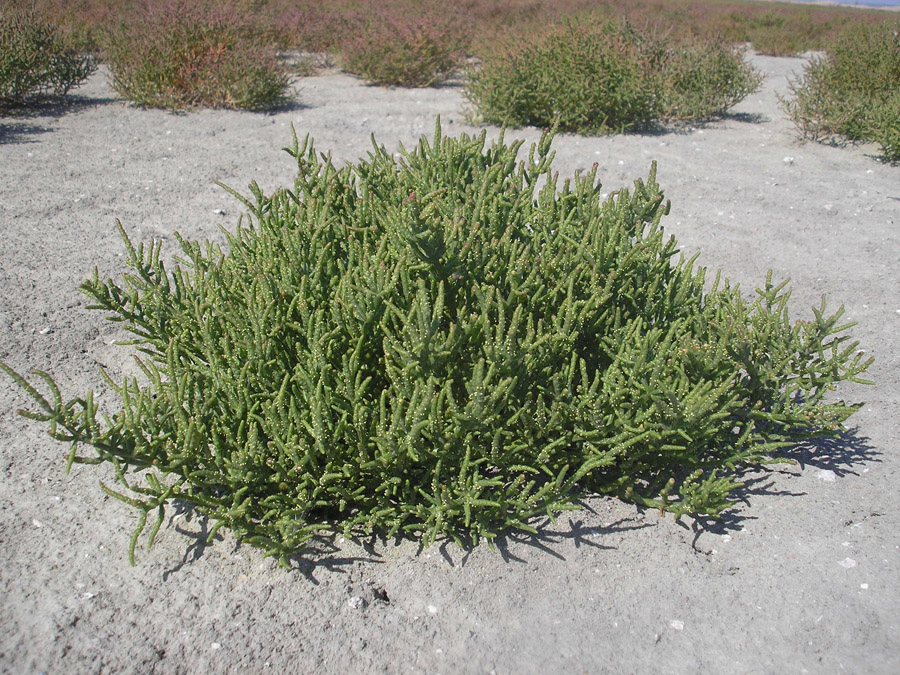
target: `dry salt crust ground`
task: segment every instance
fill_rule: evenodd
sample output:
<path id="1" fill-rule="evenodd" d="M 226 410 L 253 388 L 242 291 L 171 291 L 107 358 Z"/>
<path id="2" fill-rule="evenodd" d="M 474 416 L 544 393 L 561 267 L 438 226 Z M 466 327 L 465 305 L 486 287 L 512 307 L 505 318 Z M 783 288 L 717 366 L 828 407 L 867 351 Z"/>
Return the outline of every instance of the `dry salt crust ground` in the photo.
<path id="1" fill-rule="evenodd" d="M 839 148 L 800 143 L 775 98 L 803 60 L 754 56 L 753 61 L 768 77 L 761 91 L 736 107 L 730 117 L 701 128 L 609 138 L 557 137 L 555 147 L 562 176 L 598 163 L 606 190 L 615 190 L 646 174 L 653 159 L 673 207 L 666 224 L 688 254 L 701 249 L 703 264 L 724 270 L 750 293 L 772 268 L 776 277 L 793 277 L 793 316 L 805 318 L 824 292 L 835 307 L 843 302 L 863 348 L 877 359 L 870 373 L 877 386 L 844 388 L 844 397 L 869 403 L 852 421 L 857 427 L 841 444 L 813 444 L 798 454 L 804 463 L 755 476 L 734 512 L 713 529 L 701 529 L 610 499 L 592 499 L 536 536 L 506 536 L 494 552 L 485 546 L 466 552 L 451 544 L 420 550 L 412 541 L 363 543 L 342 540 L 288 572 L 226 535 L 204 546 L 204 521 L 173 511 L 153 550 L 138 550 L 138 567 L 128 566 L 126 548 L 136 515 L 100 491 L 95 466 L 63 471 L 66 448 L 14 412 L 25 400 L 4 377 L 0 385 L 0 671 L 14 673 L 199 673 L 203 672 L 406 673 L 900 673 L 900 491 L 897 487 L 900 347 L 900 170 L 874 160 L 875 147 Z M 292 182 L 292 160 L 279 149 L 289 142 L 291 123 L 342 162 L 366 154 L 372 133 L 388 147 L 414 143 L 441 114 L 447 133 L 477 131 L 464 122 L 465 99 L 459 86 L 424 90 L 380 89 L 338 72 L 298 81 L 297 106 L 271 115 L 209 110 L 186 115 L 138 109 L 117 100 L 100 72 L 81 88 L 74 106 L 0 120 L 0 358 L 20 370 L 39 368 L 52 372 L 70 396 L 100 384 L 99 365 L 119 374 L 128 368 L 127 348 L 110 345 L 117 334 L 75 289 L 96 264 L 104 276 L 123 271 L 123 249 L 113 224 L 119 217 L 136 240 L 163 238 L 172 253 L 174 229 L 191 238 L 221 238 L 216 225 L 234 226 L 241 209 L 214 181 L 242 188 L 255 178 L 266 191 Z M 525 128 L 508 135 L 537 141 L 539 131 Z"/>

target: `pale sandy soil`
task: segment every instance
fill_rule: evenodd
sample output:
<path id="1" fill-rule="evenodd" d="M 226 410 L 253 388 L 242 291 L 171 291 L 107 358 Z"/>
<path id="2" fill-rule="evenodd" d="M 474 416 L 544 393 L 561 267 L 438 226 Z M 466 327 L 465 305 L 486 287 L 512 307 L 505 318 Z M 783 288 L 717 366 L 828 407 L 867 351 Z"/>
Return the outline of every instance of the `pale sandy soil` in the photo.
<path id="1" fill-rule="evenodd" d="M 793 316 L 805 318 L 824 292 L 833 306 L 844 304 L 862 348 L 875 357 L 872 387 L 845 387 L 842 396 L 867 402 L 843 443 L 807 446 L 800 466 L 783 466 L 749 483 L 735 511 L 712 530 L 700 530 L 611 499 L 594 499 L 534 537 L 505 537 L 496 551 L 440 545 L 422 551 L 411 541 L 364 544 L 337 539 L 332 550 L 298 561 L 296 570 L 284 571 L 226 535 L 204 546 L 204 521 L 173 513 L 152 550 L 139 549 L 137 568 L 128 566 L 126 551 L 135 515 L 97 487 L 104 470 L 83 465 L 64 475 L 66 448 L 14 412 L 25 400 L 5 377 L 0 382 L 0 671 L 12 673 L 556 673 L 900 673 L 900 492 L 897 487 L 900 404 L 900 169 L 873 160 L 874 147 L 841 148 L 801 144 L 775 100 L 801 59 L 753 57 L 768 81 L 726 119 L 701 128 L 610 138 L 557 137 L 557 167 L 564 176 L 597 162 L 607 191 L 645 176 L 653 159 L 673 207 L 665 225 L 688 253 L 702 249 L 701 263 L 723 270 L 750 294 L 769 269 L 794 280 Z M 171 254 L 174 229 L 191 238 L 221 238 L 216 225 L 234 226 L 241 208 L 214 180 L 242 189 L 255 178 L 267 192 L 292 180 L 292 162 L 283 152 L 291 124 L 341 161 L 364 155 L 372 132 L 387 147 L 413 143 L 441 114 L 446 132 L 475 131 L 463 122 L 464 97 L 458 86 L 418 91 L 376 89 L 340 73 L 300 81 L 296 107 L 270 115 L 208 110 L 184 116 L 138 109 L 116 100 L 101 73 L 81 88 L 75 106 L 0 120 L 0 359 L 20 370 L 39 368 L 52 372 L 69 396 L 102 386 L 98 363 L 118 373 L 128 367 L 127 349 L 109 344 L 116 334 L 75 289 L 96 265 L 105 275 L 121 273 L 123 256 L 113 219 L 120 218 L 135 239 L 164 238 Z M 539 131 L 525 128 L 509 135 L 536 141 Z"/>

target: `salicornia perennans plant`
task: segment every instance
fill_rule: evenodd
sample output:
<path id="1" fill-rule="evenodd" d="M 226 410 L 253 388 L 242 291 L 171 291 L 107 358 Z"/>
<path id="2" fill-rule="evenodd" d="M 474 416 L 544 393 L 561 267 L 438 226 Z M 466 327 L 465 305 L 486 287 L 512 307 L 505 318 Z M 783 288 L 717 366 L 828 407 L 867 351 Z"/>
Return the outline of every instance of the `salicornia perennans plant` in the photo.
<path id="1" fill-rule="evenodd" d="M 357 29 L 347 34 L 341 42 L 341 62 L 344 69 L 361 76 L 371 83 L 386 86 L 423 87 L 436 85 L 446 80 L 459 69 L 465 54 L 466 36 L 462 21 L 440 3 L 429 3 L 418 8 L 420 15 L 400 12 L 398 8 L 384 7 L 366 8 L 365 14 L 357 17 Z"/>
<path id="2" fill-rule="evenodd" d="M 773 452 L 806 437 L 835 434 L 857 407 L 827 398 L 837 382 L 857 379 L 866 368 L 836 315 L 815 309 L 812 321 L 789 322 L 785 286 L 768 280 L 751 303 L 719 277 L 705 292 L 705 270 L 682 258 L 659 222 L 669 210 L 651 169 L 649 180 L 602 200 L 595 170 L 560 183 L 552 168 L 549 133 L 519 161 L 522 142 L 486 144 L 486 136 L 445 138 L 438 123 L 434 138 L 397 157 L 376 144 L 367 159 L 338 168 L 306 139 L 289 148 L 299 170 L 294 186 L 266 196 L 252 184 L 248 218 L 228 235 L 227 249 L 180 239 L 182 258 L 172 269 L 164 264 L 160 243 L 134 246 L 122 230 L 132 271 L 119 282 L 94 276 L 81 287 L 98 308 L 129 330 L 143 356 L 143 380 L 107 381 L 121 398 L 121 410 L 102 416 L 91 393 L 66 401 L 50 376 L 39 371 L 50 396 L 1 363 L 38 406 L 24 415 L 48 424 L 51 437 L 71 443 L 69 462 L 112 463 L 119 487 L 103 489 L 135 507 L 140 515 L 131 550 L 151 513 L 161 524 L 166 503 L 184 501 L 242 540 L 284 559 L 320 531 L 400 533 L 424 538 L 491 539 L 507 527 L 532 531 L 534 516 L 553 516 L 587 493 L 609 494 L 674 513 L 716 514 L 728 507 L 739 468 L 773 460 Z"/>
<path id="3" fill-rule="evenodd" d="M 466 94 L 485 121 L 506 125 L 545 127 L 555 123 L 562 130 L 587 134 L 601 134 L 637 131 L 667 120 L 698 120 L 720 115 L 759 87 L 762 78 L 729 44 L 707 40 L 679 43 L 636 28 L 627 21 L 584 19 L 581 23 L 566 22 L 558 26 L 542 27 L 532 35 L 520 36 L 484 48 L 482 64 L 469 70 Z"/>
<path id="4" fill-rule="evenodd" d="M 824 56 L 813 58 L 805 68 L 802 77 L 790 82 L 792 98 L 782 100 L 782 104 L 803 136 L 815 141 L 870 141 L 880 144 L 885 159 L 900 163 L 900 22 L 893 24 L 880 24 L 856 27 L 848 31 L 831 45 Z"/>
<path id="5" fill-rule="evenodd" d="M 79 85 L 95 71 L 97 65 L 92 57 L 79 54 L 66 43 L 54 26 L 33 13 L 0 8 L 0 109 L 23 105 L 51 97 L 63 96 L 71 89 Z"/>
<path id="6" fill-rule="evenodd" d="M 485 122 L 505 125 L 546 127 L 554 124 L 564 131 L 591 134 L 618 133 L 645 128 L 661 117 L 664 109 L 663 82 L 658 54 L 648 54 L 643 36 L 628 23 L 612 22 L 569 23 L 540 28 L 539 34 L 513 37 L 494 42 L 481 53 L 482 62 L 467 72 L 466 94 Z"/>
<path id="7" fill-rule="evenodd" d="M 140 105 L 178 110 L 202 107 L 260 110 L 276 107 L 286 102 L 289 79 L 283 64 L 279 62 L 267 36 L 234 6 L 228 3 L 194 2 L 170 0 L 162 3 L 141 5 L 108 32 L 104 40 L 104 57 L 110 71 L 111 84 L 121 96 Z"/>

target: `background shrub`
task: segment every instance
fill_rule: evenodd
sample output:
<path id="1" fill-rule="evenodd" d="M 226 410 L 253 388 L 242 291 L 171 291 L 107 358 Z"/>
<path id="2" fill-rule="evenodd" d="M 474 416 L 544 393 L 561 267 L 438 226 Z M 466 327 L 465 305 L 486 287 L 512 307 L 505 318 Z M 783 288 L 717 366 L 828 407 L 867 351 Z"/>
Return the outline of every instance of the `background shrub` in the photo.
<path id="1" fill-rule="evenodd" d="M 664 103 L 663 85 L 658 60 L 661 55 L 648 48 L 640 33 L 628 24 L 610 22 L 603 25 L 571 22 L 550 27 L 544 35 L 512 36 L 481 54 L 482 64 L 469 70 L 466 94 L 485 121 L 502 125 L 547 127 L 557 123 L 561 130 L 593 134 L 613 133 L 643 128 L 662 115 Z"/>
<path id="2" fill-rule="evenodd" d="M 881 146 L 885 158 L 893 162 L 900 162 L 900 88 L 895 88 L 894 92 L 883 99 L 876 108 L 871 111 L 871 120 L 868 131 L 869 138 Z"/>
<path id="3" fill-rule="evenodd" d="M 548 126 L 557 122 L 561 130 L 592 134 L 614 133 L 644 129 L 656 121 L 668 119 L 699 119 L 719 114 L 757 89 L 762 79 L 731 47 L 719 42 L 695 42 L 679 45 L 645 30 L 638 30 L 627 21 L 570 21 L 528 36 L 516 36 L 484 52 L 482 65 L 470 70 L 467 94 L 484 120 L 498 124 Z"/>
<path id="4" fill-rule="evenodd" d="M 843 7 L 719 0 L 621 0 L 552 0 L 459 0 L 451 3 L 453 16 L 459 16 L 476 46 L 491 44 L 503 28 L 530 26 L 538 30 L 569 17 L 577 17 L 589 12 L 611 19 L 629 18 L 636 26 L 653 26 L 684 38 L 703 38 L 716 35 L 736 45 L 750 44 L 762 53 L 789 54 L 822 49 L 842 30 L 851 25 L 892 22 L 891 14 L 883 11 Z M 451 11 L 433 0 L 380 0 L 376 3 L 365 0 L 225 0 L 236 6 L 260 28 L 275 36 L 280 47 L 287 50 L 325 51 L 338 46 L 354 28 L 349 18 L 361 12 L 384 11 L 407 17 L 426 17 L 436 12 L 446 14 Z M 111 24 L 135 3 L 119 0 L 27 0 L 75 40 L 80 50 L 95 48 L 100 41 L 101 28 Z M 0 7 L 20 8 L 24 0 L 0 0 Z M 167 2 L 171 0 L 143 0 L 147 2 Z"/>
<path id="5" fill-rule="evenodd" d="M 33 13 L 2 9 L 0 13 L 0 109 L 32 103 L 51 96 L 63 96 L 71 89 L 84 81 L 96 69 L 93 57 L 77 53 L 57 32 L 54 26 Z"/>
<path id="6" fill-rule="evenodd" d="M 694 41 L 686 44 L 668 47 L 663 66 L 663 78 L 667 91 L 664 119 L 697 120 L 719 116 L 760 88 L 763 77 L 736 52 L 734 47 L 721 41 Z"/>
<path id="7" fill-rule="evenodd" d="M 274 107 L 285 102 L 289 80 L 266 36 L 244 14 L 225 4 L 197 3 L 180 0 L 167 0 L 161 3 L 148 3 L 110 30 L 104 41 L 104 57 L 109 66 L 113 86 L 120 95 L 140 105 L 178 109 L 205 106 L 256 110 Z"/>
<path id="8" fill-rule="evenodd" d="M 817 141 L 872 141 L 880 144 L 886 159 L 900 162 L 900 114 L 900 23 L 853 28 L 849 30 L 828 49 L 825 56 L 813 59 L 804 69 L 803 76 L 790 83 L 792 98 L 783 100 L 782 104 L 804 137 Z"/>
<path id="9" fill-rule="evenodd" d="M 349 72 L 359 75 L 371 83 L 386 86 L 422 87 L 435 85 L 445 80 L 460 68 L 464 55 L 465 35 L 462 22 L 442 4 L 432 5 L 432 10 L 414 14 L 402 12 L 397 8 L 376 6 L 358 13 L 356 29 L 347 33 L 340 45 L 342 67 Z"/>
<path id="10" fill-rule="evenodd" d="M 158 243 L 136 247 L 125 237 L 131 271 L 121 282 L 92 277 L 81 288 L 98 308 L 134 334 L 145 376 L 113 384 L 122 408 L 106 417 L 98 411 L 92 392 L 65 402 L 50 375 L 38 373 L 50 391 L 49 399 L 2 363 L 37 406 L 25 415 L 49 424 L 50 436 L 71 443 L 69 462 L 112 463 L 119 488 L 103 487 L 141 513 L 131 549 L 153 511 L 158 529 L 170 499 L 189 503 L 221 526 L 269 553 L 287 557 L 319 531 L 398 533 L 419 538 L 490 539 L 507 527 L 532 531 L 534 516 L 553 516 L 587 493 L 613 494 L 660 510 L 714 515 L 729 507 L 736 473 L 802 438 L 835 434 L 858 406 L 835 402 L 829 395 L 837 381 L 858 379 L 867 366 L 838 319 L 819 308 L 810 322 L 790 322 L 785 287 L 768 280 L 751 303 L 721 278 L 706 289 L 705 270 L 677 256 L 677 244 L 660 226 L 668 208 L 651 169 L 650 178 L 603 201 L 595 170 L 559 184 L 547 135 L 518 163 L 522 143 L 486 145 L 486 136 L 435 137 L 399 157 L 376 145 L 367 160 L 337 168 L 307 140 L 291 148 L 299 172 L 293 188 L 243 200 L 252 215 L 228 237 L 228 249 L 181 240 L 181 262 L 168 271 Z"/>

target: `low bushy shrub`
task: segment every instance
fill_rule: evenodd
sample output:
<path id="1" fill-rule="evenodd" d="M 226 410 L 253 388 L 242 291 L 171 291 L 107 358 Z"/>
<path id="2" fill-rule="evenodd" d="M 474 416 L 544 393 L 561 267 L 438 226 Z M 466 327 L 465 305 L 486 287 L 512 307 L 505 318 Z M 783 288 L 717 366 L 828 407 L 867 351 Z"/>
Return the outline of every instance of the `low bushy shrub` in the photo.
<path id="1" fill-rule="evenodd" d="M 519 36 L 484 52 L 481 65 L 468 72 L 467 95 L 484 121 L 515 126 L 557 126 L 562 130 L 588 134 L 618 133 L 643 129 L 661 120 L 700 119 L 720 114 L 758 88 L 761 78 L 731 47 L 719 42 L 698 42 L 680 45 L 646 31 L 640 31 L 626 21 L 565 23 L 525 38 Z"/>
<path id="2" fill-rule="evenodd" d="M 791 96 L 782 100 L 782 104 L 802 135 L 810 140 L 827 142 L 868 141 L 879 143 L 886 159 L 895 162 L 900 161 L 900 56 L 900 23 L 857 27 L 845 33 L 831 45 L 824 56 L 813 58 L 806 66 L 801 77 L 789 83 Z"/>
<path id="3" fill-rule="evenodd" d="M 735 41 L 752 43 L 754 49 L 762 53 L 772 55 L 795 55 L 818 46 L 817 38 L 828 27 L 822 25 L 823 21 L 813 22 L 814 12 L 807 7 L 791 8 L 762 6 L 731 11 L 725 20 L 719 19 L 720 28 L 725 35 Z"/>
<path id="4" fill-rule="evenodd" d="M 373 84 L 386 86 L 421 87 L 432 86 L 445 80 L 460 69 L 464 56 L 465 34 L 462 23 L 446 10 L 439 11 L 436 4 L 434 11 L 414 14 L 399 12 L 396 7 L 374 7 L 359 16 L 357 29 L 347 33 L 340 45 L 341 65 L 346 71 L 359 75 Z"/>
<path id="5" fill-rule="evenodd" d="M 876 108 L 871 111 L 871 120 L 868 130 L 869 139 L 880 145 L 885 159 L 895 163 L 900 162 L 900 86 L 898 86 L 891 95 L 885 97 Z"/>
<path id="6" fill-rule="evenodd" d="M 290 148 L 299 172 L 293 188 L 242 198 L 251 216 L 227 237 L 228 249 L 180 239 L 182 260 L 171 270 L 163 263 L 160 242 L 134 247 L 122 230 L 132 271 L 122 281 L 102 280 L 96 274 L 81 287 L 94 304 L 133 334 L 145 378 L 108 383 L 121 398 L 121 411 L 101 416 L 91 392 L 65 402 L 52 377 L 40 371 L 50 398 L 2 363 L 38 407 L 22 414 L 48 424 L 51 437 L 72 443 L 68 462 L 111 463 L 121 491 L 103 488 L 140 511 L 131 552 L 149 514 L 157 512 L 156 529 L 172 499 L 189 504 L 240 539 L 284 559 L 320 531 L 397 534 L 420 538 L 491 539 L 507 527 L 533 531 L 535 516 L 553 516 L 587 493 L 609 494 L 673 513 L 715 514 L 730 507 L 736 472 L 803 438 L 835 434 L 858 407 L 829 398 L 836 382 L 859 379 L 866 366 L 838 318 L 818 309 L 810 321 L 790 323 L 785 285 L 767 281 L 751 302 L 719 275 L 706 291 L 705 270 L 682 258 L 660 224 L 669 208 L 651 170 L 649 179 L 602 201 L 596 169 L 559 184 L 547 134 L 519 164 L 520 143 L 486 145 L 486 136 L 447 138 L 437 134 L 399 157 L 375 145 L 368 159 L 337 168 L 307 140 Z"/>
<path id="7" fill-rule="evenodd" d="M 627 24 L 609 23 L 602 26 L 568 23 L 549 28 L 543 36 L 516 37 L 495 43 L 493 48 L 479 54 L 482 63 L 468 71 L 466 93 L 484 121 L 503 125 L 548 127 L 556 123 L 561 130 L 592 134 L 615 133 L 644 128 L 663 114 L 662 76 L 654 54 L 645 49 L 640 34 Z"/>
<path id="8" fill-rule="evenodd" d="M 3 8 L 0 12 L 0 109 L 24 105 L 52 97 L 62 96 L 88 78 L 97 67 L 92 56 L 79 54 L 60 37 L 53 25 L 32 13 Z"/>
<path id="9" fill-rule="evenodd" d="M 276 107 L 284 102 L 289 82 L 283 65 L 277 60 L 274 48 L 249 18 L 227 4 L 195 3 L 184 0 L 172 0 L 168 2 L 148 4 L 108 32 L 104 41 L 104 57 L 109 67 L 113 87 L 122 97 L 144 106 L 183 109 L 199 107 L 217 107 L 254 110 Z"/>
<path id="10" fill-rule="evenodd" d="M 720 41 L 705 41 L 669 47 L 663 70 L 663 77 L 666 88 L 666 98 L 664 118 L 668 120 L 702 120 L 723 115 L 732 107 L 759 89 L 764 77 L 751 67 L 732 46 Z"/>

